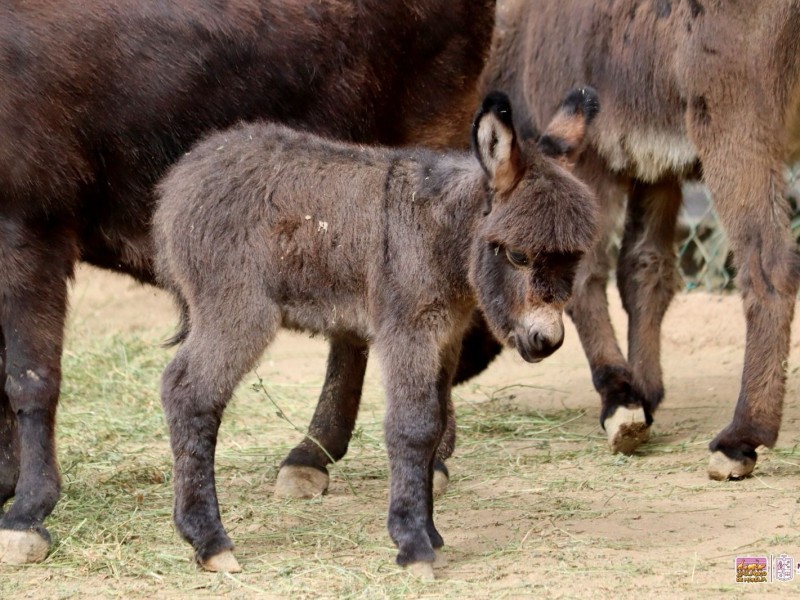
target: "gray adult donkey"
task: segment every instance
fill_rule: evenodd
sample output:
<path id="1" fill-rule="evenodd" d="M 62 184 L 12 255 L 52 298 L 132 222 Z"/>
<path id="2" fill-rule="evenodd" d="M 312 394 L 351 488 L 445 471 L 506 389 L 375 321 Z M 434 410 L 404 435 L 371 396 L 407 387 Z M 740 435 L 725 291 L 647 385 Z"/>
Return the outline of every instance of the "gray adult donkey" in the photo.
<path id="1" fill-rule="evenodd" d="M 587 125 L 597 111 L 596 95 L 589 89 L 570 92 L 540 143 L 520 141 L 514 131 L 509 101 L 503 94 L 488 94 L 475 118 L 472 131 L 473 153 L 437 153 L 420 149 L 395 150 L 334 142 L 274 124 L 245 124 L 208 137 L 183 158 L 160 184 L 160 202 L 153 219 L 158 273 L 163 285 L 175 293 L 184 312 L 181 346 L 162 377 L 162 396 L 174 457 L 175 521 L 180 534 L 193 545 L 199 564 L 211 571 L 239 571 L 231 542 L 221 523 L 214 481 L 214 452 L 222 413 L 236 385 L 257 360 L 281 326 L 350 341 L 356 347 L 372 346 L 381 360 L 387 400 L 385 431 L 391 475 L 388 529 L 398 548 L 397 563 L 415 567 L 424 577 L 433 577 L 434 551 L 444 544 L 434 525 L 432 483 L 435 454 L 445 428 L 451 387 L 464 333 L 479 306 L 496 336 L 533 363 L 555 351 L 563 341 L 562 309 L 569 298 L 578 261 L 594 241 L 597 217 L 592 193 L 559 163 L 571 163 L 580 149 Z"/>

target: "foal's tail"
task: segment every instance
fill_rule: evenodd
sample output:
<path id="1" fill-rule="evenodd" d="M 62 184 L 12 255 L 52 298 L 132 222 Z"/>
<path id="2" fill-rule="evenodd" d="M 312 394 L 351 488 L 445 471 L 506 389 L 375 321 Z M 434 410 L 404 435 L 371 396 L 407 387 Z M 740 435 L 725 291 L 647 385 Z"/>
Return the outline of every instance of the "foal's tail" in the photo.
<path id="1" fill-rule="evenodd" d="M 185 341 L 190 331 L 190 325 L 188 312 L 188 308 L 182 299 L 178 301 L 180 304 L 180 313 L 178 329 L 173 335 L 162 343 L 162 347 L 167 348 L 176 346 Z"/>
<path id="2" fill-rule="evenodd" d="M 188 305 L 183 296 L 170 286 L 166 284 L 166 288 L 171 291 L 179 312 L 179 322 L 177 331 L 160 345 L 165 348 L 173 347 L 178 345 L 185 341 L 190 331 L 190 322 Z"/>

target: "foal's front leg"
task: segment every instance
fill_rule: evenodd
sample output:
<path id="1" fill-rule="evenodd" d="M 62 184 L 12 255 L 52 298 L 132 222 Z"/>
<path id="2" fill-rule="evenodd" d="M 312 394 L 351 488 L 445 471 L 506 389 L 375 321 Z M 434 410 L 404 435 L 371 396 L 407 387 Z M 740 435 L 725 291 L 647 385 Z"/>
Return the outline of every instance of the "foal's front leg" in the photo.
<path id="1" fill-rule="evenodd" d="M 393 328 L 391 340 L 383 334 L 374 345 L 381 359 L 387 403 L 384 425 L 385 437 L 390 464 L 390 495 L 388 525 L 390 536 L 398 547 L 397 563 L 409 567 L 424 578 L 433 578 L 432 565 L 435 559 L 434 549 L 443 547 L 443 540 L 434 526 L 432 515 L 433 505 L 432 484 L 435 453 L 442 435 L 447 408 L 441 400 L 443 387 L 449 387 L 452 368 L 445 383 L 440 368 L 440 351 L 430 332 L 413 332 L 406 334 Z"/>

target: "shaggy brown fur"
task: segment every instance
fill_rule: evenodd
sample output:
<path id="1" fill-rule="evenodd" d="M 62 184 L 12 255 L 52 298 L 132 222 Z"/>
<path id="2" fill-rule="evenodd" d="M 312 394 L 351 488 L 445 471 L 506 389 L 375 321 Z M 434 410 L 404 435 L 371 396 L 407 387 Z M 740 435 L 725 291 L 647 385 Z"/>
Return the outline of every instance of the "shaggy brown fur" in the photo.
<path id="1" fill-rule="evenodd" d="M 591 366 L 594 383 L 602 398 L 601 422 L 606 423 L 621 406 L 643 412 L 642 424 L 649 423 L 664 394 L 659 354 L 661 321 L 678 285 L 675 264 L 674 231 L 681 198 L 680 182 L 700 174 L 713 194 L 716 209 L 731 241 L 747 322 L 746 352 L 741 391 L 732 423 L 711 442 L 711 450 L 720 452 L 751 471 L 758 445 L 773 446 L 778 435 L 784 398 L 789 335 L 800 275 L 800 259 L 790 232 L 783 174 L 785 164 L 800 157 L 800 1 L 729 2 L 721 0 L 543 0 L 534 4 L 521 0 L 505 0 L 499 9 L 499 24 L 485 78 L 486 89 L 506 89 L 518 107 L 517 116 L 522 129 L 530 132 L 558 105 L 556 91 L 584 81 L 596 88 L 605 108 L 588 136 L 589 148 L 575 171 L 596 190 L 603 206 L 602 237 L 580 266 L 573 300 L 568 309 L 577 326 Z M 629 317 L 628 359 L 619 351 L 609 319 L 605 291 L 609 263 L 604 249 L 624 195 L 628 197 L 624 237 L 617 271 L 619 288 Z M 631 451 L 643 436 L 632 443 L 611 439 L 613 446 Z M 735 474 L 711 468 L 713 478 Z"/>
<path id="2" fill-rule="evenodd" d="M 42 523 L 57 501 L 60 487 L 53 432 L 60 381 L 60 361 L 69 276 L 77 259 L 126 273 L 152 283 L 152 247 L 149 230 L 154 201 L 151 186 L 203 133 L 244 119 L 271 118 L 334 137 L 387 144 L 424 143 L 438 146 L 467 145 L 466 131 L 477 99 L 473 88 L 489 48 L 495 0 L 178 0 L 164 3 L 151 0 L 0 0 L 0 303 L 0 561 L 27 561 L 35 558 L 8 552 L 11 529 L 50 539 Z M 15 504 L 3 515 L 2 506 L 16 494 Z M 295 223 L 282 225 L 288 240 Z"/>
<path id="3" fill-rule="evenodd" d="M 580 256 L 594 241 L 597 207 L 585 186 L 530 142 L 518 144 L 506 96 L 489 94 L 473 124 L 474 157 L 466 153 L 435 154 L 425 150 L 393 150 L 336 143 L 273 124 L 247 124 L 216 134 L 199 144 L 173 168 L 160 186 L 161 200 L 154 219 L 159 275 L 187 310 L 188 334 L 163 376 L 162 395 L 174 454 L 175 522 L 182 535 L 193 544 L 200 564 L 212 564 L 233 547 L 221 524 L 214 485 L 214 448 L 222 413 L 235 386 L 256 361 L 281 326 L 323 334 L 363 350 L 370 344 L 381 359 L 387 399 L 385 430 L 391 473 L 388 531 L 399 549 L 397 563 L 432 562 L 443 542 L 432 521 L 432 477 L 435 452 L 444 431 L 452 379 L 465 330 L 479 305 L 497 338 L 516 348 L 527 361 L 537 362 L 557 349 L 563 340 L 562 314 Z M 588 121 L 596 110 L 596 97 L 585 90 L 571 94 L 556 120 Z M 571 140 L 546 138 L 543 147 L 579 147 L 583 127 Z M 363 370 L 360 364 L 353 380 L 352 398 L 359 396 Z M 328 372 L 345 368 L 332 358 Z"/>

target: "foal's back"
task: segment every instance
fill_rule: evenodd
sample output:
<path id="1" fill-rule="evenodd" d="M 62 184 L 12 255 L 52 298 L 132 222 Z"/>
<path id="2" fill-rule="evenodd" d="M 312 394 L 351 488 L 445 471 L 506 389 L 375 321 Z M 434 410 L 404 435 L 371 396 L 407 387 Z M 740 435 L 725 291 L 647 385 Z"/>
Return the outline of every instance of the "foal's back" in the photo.
<path id="1" fill-rule="evenodd" d="M 422 149 L 397 150 L 331 141 L 275 124 L 244 124 L 211 136 L 196 146 L 174 167 L 160 186 L 160 202 L 154 219 L 160 271 L 165 282 L 191 302 L 194 296 L 228 302 L 233 290 L 249 284 L 281 305 L 283 326 L 326 333 L 334 329 L 351 329 L 365 336 L 369 336 L 369 299 L 386 263 L 405 263 L 409 285 L 422 285 L 418 265 L 427 264 L 433 273 L 447 252 L 448 240 L 439 241 L 449 224 L 448 209 L 440 199 L 444 189 L 465 172 L 478 183 L 481 168 L 465 153 L 438 155 Z M 442 282 L 440 273 L 425 279 Z"/>

